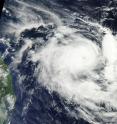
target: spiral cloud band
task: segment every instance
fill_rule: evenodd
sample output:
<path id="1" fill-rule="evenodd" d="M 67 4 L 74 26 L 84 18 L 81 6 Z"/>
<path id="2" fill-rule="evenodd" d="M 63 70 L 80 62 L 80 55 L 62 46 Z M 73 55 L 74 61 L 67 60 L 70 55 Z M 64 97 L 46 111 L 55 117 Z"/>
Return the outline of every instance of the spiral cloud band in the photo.
<path id="1" fill-rule="evenodd" d="M 11 46 L 9 42 L 9 48 L 4 55 L 5 57 L 10 55 L 13 62 L 10 64 L 10 68 L 12 68 L 18 77 L 17 81 L 17 85 L 18 89 L 21 89 L 21 95 L 26 92 L 30 97 L 35 91 L 35 87 L 36 86 L 32 87 L 32 83 L 38 82 L 38 86 L 40 87 L 40 85 L 48 90 L 50 94 L 56 92 L 60 97 L 67 105 L 64 106 L 70 116 L 75 117 L 77 121 L 80 117 L 87 121 L 91 124 L 117 124 L 117 58 L 117 40 L 110 30 L 102 26 L 95 22 L 89 22 L 90 18 L 84 17 L 86 15 L 80 15 L 80 13 L 73 13 L 66 9 L 60 10 L 59 6 L 54 9 L 54 7 L 47 8 L 44 1 L 34 3 L 34 1 L 27 1 L 17 0 L 13 2 L 18 6 L 14 7 L 14 4 L 10 7 L 13 11 L 17 21 L 8 21 L 5 30 L 8 34 L 13 34 L 16 38 L 16 42 Z M 21 110 L 24 111 L 24 114 L 28 111 L 29 103 L 26 98 L 26 105 L 23 104 L 24 109 Z M 12 12 L 8 11 L 10 17 L 10 14 L 12 18 Z M 72 111 L 69 105 L 73 104 Z M 12 38 L 8 40 L 10 43 L 13 39 Z M 31 71 L 31 74 L 27 74 L 28 71 Z M 31 90 L 29 87 L 28 83 L 30 83 Z M 35 79 L 30 81 L 31 77 Z M 20 112 L 23 118 L 23 112 Z M 8 44 L 7 39 L 5 42 Z M 36 3 L 42 3 L 37 5 Z M 12 48 L 11 55 L 10 52 Z M 26 73 L 21 73 L 24 71 Z M 26 83 L 22 85 L 25 81 Z M 31 99 L 29 98 L 31 104 Z"/>
<path id="2" fill-rule="evenodd" d="M 96 120 L 96 116 L 101 119 L 105 122 L 110 122 L 109 118 L 111 118 L 111 122 L 115 122 L 116 118 L 116 112 L 110 112 L 117 109 L 117 101 L 116 97 L 117 89 L 116 79 L 117 67 L 116 59 L 117 51 L 117 44 L 116 39 L 112 36 L 110 31 L 106 30 L 105 35 L 102 42 L 102 49 L 93 41 L 89 40 L 78 34 L 74 30 L 64 27 L 60 27 L 56 33 L 56 34 L 46 45 L 42 47 L 39 51 L 32 54 L 32 60 L 36 62 L 37 60 L 40 63 L 37 70 L 40 70 L 39 73 L 37 72 L 39 82 L 49 90 L 58 92 L 61 96 L 65 98 L 70 102 L 74 102 L 80 105 L 82 108 L 77 108 L 81 115 L 83 117 L 89 120 L 90 123 L 99 123 Z M 83 108 L 84 110 L 80 109 Z"/>

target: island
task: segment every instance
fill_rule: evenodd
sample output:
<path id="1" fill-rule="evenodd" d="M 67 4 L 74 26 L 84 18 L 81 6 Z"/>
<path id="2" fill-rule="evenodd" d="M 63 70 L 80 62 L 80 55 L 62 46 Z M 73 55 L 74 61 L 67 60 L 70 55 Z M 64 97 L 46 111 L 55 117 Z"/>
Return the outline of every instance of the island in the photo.
<path id="1" fill-rule="evenodd" d="M 0 124 L 8 124 L 10 120 L 10 116 L 12 109 L 13 111 L 15 100 L 15 96 L 13 90 L 12 81 L 12 77 L 7 65 L 6 65 L 2 59 L 0 57 Z"/>

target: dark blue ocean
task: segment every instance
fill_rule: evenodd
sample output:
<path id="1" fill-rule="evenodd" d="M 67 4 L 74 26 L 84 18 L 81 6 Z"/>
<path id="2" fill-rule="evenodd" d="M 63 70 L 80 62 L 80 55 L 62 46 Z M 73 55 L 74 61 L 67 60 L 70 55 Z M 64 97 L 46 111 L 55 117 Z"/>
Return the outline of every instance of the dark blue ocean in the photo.
<path id="1" fill-rule="evenodd" d="M 37 78 L 35 74 L 35 70 L 37 69 L 39 62 L 32 62 L 29 58 L 28 53 L 31 51 L 40 49 L 42 46 L 48 42 L 50 38 L 54 37 L 57 27 L 63 23 L 64 25 L 74 29 L 78 29 L 78 32 L 85 37 L 94 41 L 101 47 L 101 40 L 104 35 L 104 32 L 100 32 L 93 26 L 89 25 L 81 20 L 87 20 L 96 23 L 100 24 L 105 27 L 109 28 L 112 32 L 115 37 L 117 29 L 117 0 L 6 0 L 1 17 L 0 22 L 0 54 L 3 58 L 5 62 L 9 67 L 13 78 L 13 89 L 16 97 L 16 101 L 11 115 L 10 116 L 10 124 L 92 124 L 88 120 L 81 117 L 78 111 L 75 110 L 75 107 L 80 107 L 80 105 L 75 103 L 68 103 L 66 99 L 60 95 L 55 91 L 50 92 L 47 88 L 42 86 Z M 32 46 L 25 46 L 27 39 L 32 40 L 33 44 Z M 107 124 L 98 118 L 97 117 L 96 120 L 100 124 Z M 77 117 L 73 114 L 69 113 L 76 113 Z"/>

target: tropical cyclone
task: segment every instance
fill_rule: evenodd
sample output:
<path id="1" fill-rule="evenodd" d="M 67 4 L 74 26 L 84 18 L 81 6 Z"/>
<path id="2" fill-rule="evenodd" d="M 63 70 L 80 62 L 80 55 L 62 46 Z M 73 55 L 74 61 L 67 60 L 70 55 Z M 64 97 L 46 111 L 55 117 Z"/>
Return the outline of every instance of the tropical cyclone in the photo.
<path id="1" fill-rule="evenodd" d="M 37 86 L 27 93 L 27 90 L 30 86 L 32 89 L 32 82 L 35 84 L 34 82 L 30 80 L 34 75 L 36 77 L 39 87 L 40 85 L 48 90 L 50 94 L 54 92 L 58 93 L 60 97 L 65 99 L 68 104 L 74 103 L 72 113 L 68 106 L 64 106 L 68 110 L 70 117 L 74 117 L 78 120 L 82 118 L 92 124 L 97 124 L 114 123 L 116 124 L 117 120 L 117 101 L 116 97 L 117 91 L 117 56 L 117 41 L 115 36 L 113 36 L 111 31 L 100 25 L 94 21 L 94 22 L 89 21 L 81 16 L 79 15 L 83 13 L 77 14 L 71 12 L 71 16 L 69 10 L 63 10 L 57 11 L 63 14 L 59 14 L 61 15 L 51 12 L 54 11 L 54 7 L 52 11 L 43 6 L 39 6 L 32 2 L 27 1 L 27 2 L 17 0 L 16 2 L 19 6 L 15 9 L 13 4 L 12 7 L 15 13 L 15 14 L 16 20 L 19 20 L 20 23 L 14 23 L 14 21 L 8 23 L 10 28 L 6 28 L 7 32 L 15 34 L 17 39 L 15 43 L 19 43 L 20 48 L 18 53 L 17 49 L 14 53 L 13 63 L 11 64 L 16 72 L 18 72 L 18 76 L 17 83 L 21 90 L 21 96 L 27 94 L 31 94 L 35 93 Z M 25 115 L 27 116 L 22 118 L 25 120 L 27 118 L 28 121 L 37 117 L 38 123 L 42 120 L 38 119 L 42 113 L 43 116 L 43 113 L 38 110 L 38 106 L 36 107 L 33 101 L 31 95 L 31 99 L 27 97 L 18 102 L 24 103 L 22 107 L 21 113 L 17 107 L 15 117 Z M 30 114 L 30 103 L 34 107 L 33 110 L 36 108 L 40 113 L 40 115 L 36 114 L 34 118 L 33 117 L 34 114 L 28 116 L 28 111 L 28 109 Z M 36 71 L 33 76 L 32 72 L 28 75 L 27 72 L 29 72 L 32 68 Z M 47 36 L 52 28 L 53 29 L 52 34 Z M 52 116 L 52 120 L 56 122 L 57 119 Z M 37 66 L 35 67 L 29 64 L 29 62 Z M 49 22 L 51 29 L 47 27 Z M 33 37 L 30 37 L 30 33 L 34 35 Z M 43 106 L 48 105 L 43 102 Z M 25 39 L 25 32 L 26 32 L 27 36 Z M 35 98 L 39 98 L 38 97 L 37 93 Z M 50 113 L 46 113 L 46 115 L 50 115 Z M 44 115 L 44 119 L 42 122 L 46 120 Z M 43 99 L 43 92 L 41 98 Z M 21 40 L 24 44 L 20 43 Z M 43 38 L 44 35 L 47 38 Z M 14 124 L 16 121 L 14 118 Z"/>
<path id="2" fill-rule="evenodd" d="M 112 122 L 116 120 L 116 112 L 112 112 L 111 110 L 112 109 L 116 110 L 117 103 L 115 95 L 117 87 L 116 86 L 116 72 L 115 68 L 116 64 L 116 51 L 117 53 L 116 45 L 117 47 L 116 39 L 112 36 L 110 31 L 105 29 L 104 30 L 106 34 L 105 35 L 102 42 L 102 49 L 93 41 L 87 39 L 81 35 L 77 34 L 74 30 L 67 27 L 60 27 L 53 38 L 51 38 L 49 42 L 45 45 L 38 51 L 34 52 L 31 52 L 32 56 L 32 61 L 37 62 L 38 60 L 39 64 L 38 69 L 36 69 L 36 73 L 39 81 L 45 87 L 49 90 L 58 92 L 61 96 L 65 98 L 70 102 L 74 102 L 82 106 L 76 109 L 80 112 L 81 117 L 87 120 L 91 123 L 97 123 L 108 122 Z M 108 55 L 108 50 L 111 46 L 112 51 Z M 102 106 L 102 103 L 105 104 L 105 107 Z M 108 120 L 111 116 L 112 120 Z M 98 121 L 102 119 L 104 121 Z M 64 29 L 64 34 L 63 32 Z M 113 93 L 113 98 L 112 96 Z"/>

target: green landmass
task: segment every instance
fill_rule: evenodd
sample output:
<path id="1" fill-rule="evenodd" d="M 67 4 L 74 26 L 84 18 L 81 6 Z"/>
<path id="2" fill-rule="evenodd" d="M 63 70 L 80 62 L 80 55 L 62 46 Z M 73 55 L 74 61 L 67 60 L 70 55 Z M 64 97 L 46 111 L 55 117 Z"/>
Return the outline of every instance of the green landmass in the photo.
<path id="1" fill-rule="evenodd" d="M 8 112 L 12 110 L 14 105 L 13 106 L 15 99 L 15 98 L 12 85 L 12 77 L 7 65 L 6 65 L 2 59 L 0 57 L 0 124 L 8 124 L 8 114 L 9 116 Z"/>

